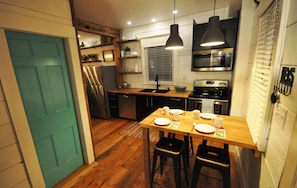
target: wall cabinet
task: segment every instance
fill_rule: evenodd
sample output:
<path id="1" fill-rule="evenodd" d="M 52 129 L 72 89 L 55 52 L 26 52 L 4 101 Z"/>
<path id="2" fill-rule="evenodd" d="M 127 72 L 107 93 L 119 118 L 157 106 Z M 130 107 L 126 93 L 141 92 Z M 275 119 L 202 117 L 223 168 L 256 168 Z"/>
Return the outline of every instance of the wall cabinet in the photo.
<path id="1" fill-rule="evenodd" d="M 213 47 L 201 47 L 200 45 L 201 39 L 208 27 L 208 23 L 200 24 L 194 24 L 193 27 L 193 39 L 192 50 L 194 51 L 211 49 L 212 48 L 235 48 L 236 46 L 237 37 L 238 27 L 238 18 L 231 18 L 233 19 L 220 20 L 220 24 L 222 32 L 224 33 L 225 39 L 225 44 L 219 46 Z"/>

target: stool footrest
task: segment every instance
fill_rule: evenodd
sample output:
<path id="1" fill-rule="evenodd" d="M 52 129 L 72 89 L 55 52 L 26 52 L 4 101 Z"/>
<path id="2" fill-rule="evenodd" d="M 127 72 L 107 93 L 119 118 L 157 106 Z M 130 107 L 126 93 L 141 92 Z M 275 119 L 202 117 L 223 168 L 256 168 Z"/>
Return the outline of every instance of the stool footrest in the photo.
<path id="1" fill-rule="evenodd" d="M 181 167 L 181 157 L 183 160 L 184 165 L 183 163 L 185 173 L 185 177 L 188 184 L 187 169 L 187 165 L 185 145 L 183 141 L 181 140 L 168 138 L 166 137 L 162 137 L 156 144 L 154 148 L 154 153 L 152 167 L 152 171 L 151 182 L 150 186 L 152 187 L 155 171 L 157 158 L 160 157 L 160 170 L 161 174 L 162 174 L 164 162 L 164 158 L 165 158 L 169 157 L 173 159 L 174 168 L 175 180 L 176 187 L 181 187 L 181 173 L 180 175 Z"/>
<path id="2" fill-rule="evenodd" d="M 200 173 L 201 168 L 204 166 L 218 170 L 222 173 L 223 177 L 223 180 L 224 188 L 230 188 L 230 161 L 228 148 L 227 146 L 223 148 L 218 148 L 211 146 L 206 145 L 206 143 L 199 145 L 197 150 L 194 167 L 193 172 L 191 187 L 193 188 L 197 185 Z"/>

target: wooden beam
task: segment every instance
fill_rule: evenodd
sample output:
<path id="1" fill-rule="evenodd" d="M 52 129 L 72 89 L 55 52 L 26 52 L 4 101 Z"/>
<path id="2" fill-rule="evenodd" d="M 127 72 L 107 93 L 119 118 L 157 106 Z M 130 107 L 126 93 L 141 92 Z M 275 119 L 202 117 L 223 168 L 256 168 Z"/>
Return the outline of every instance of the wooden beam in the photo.
<path id="1" fill-rule="evenodd" d="M 114 37 L 119 38 L 120 36 L 120 30 L 115 29 L 105 26 L 95 23 L 94 23 L 76 18 L 77 19 L 73 20 L 73 23 L 75 27 L 78 31 L 82 31 L 92 33 L 106 36 L 110 37 Z"/>

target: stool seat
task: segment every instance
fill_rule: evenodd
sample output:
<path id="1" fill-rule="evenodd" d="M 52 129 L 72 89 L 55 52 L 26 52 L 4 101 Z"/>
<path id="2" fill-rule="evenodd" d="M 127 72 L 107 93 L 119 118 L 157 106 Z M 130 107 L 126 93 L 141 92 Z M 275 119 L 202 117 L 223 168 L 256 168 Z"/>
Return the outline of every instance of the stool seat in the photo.
<path id="1" fill-rule="evenodd" d="M 174 154 L 175 155 L 179 155 L 181 151 L 181 149 L 184 145 L 184 142 L 180 140 L 176 139 L 166 138 L 168 137 L 164 137 L 160 139 L 159 142 L 156 143 L 155 148 L 157 150 L 158 150 Z"/>
<path id="2" fill-rule="evenodd" d="M 195 188 L 198 182 L 199 177 L 201 169 L 204 166 L 218 170 L 222 173 L 223 177 L 223 182 L 224 188 L 229 188 L 230 186 L 230 160 L 229 156 L 228 145 L 226 144 L 225 143 L 224 148 L 219 148 L 211 146 L 209 146 L 205 144 L 200 144 L 198 147 L 196 155 L 194 167 L 193 172 L 191 187 Z"/>
<path id="3" fill-rule="evenodd" d="M 224 167 L 228 167 L 230 166 L 230 162 L 229 155 L 228 151 L 225 151 L 225 149 L 215 147 L 204 145 L 200 146 L 199 145 L 196 157 L 200 160 L 206 162 Z"/>
<path id="4" fill-rule="evenodd" d="M 156 144 L 154 148 L 154 153 L 152 167 L 152 171 L 150 187 L 154 186 L 153 185 L 154 175 L 155 174 L 156 162 L 159 155 L 160 159 L 160 168 L 161 176 L 163 171 L 164 159 L 168 157 L 173 159 L 174 172 L 175 176 L 175 183 L 176 187 L 181 187 L 181 173 L 180 175 L 181 168 L 181 158 L 183 158 L 183 164 L 185 173 L 185 177 L 188 184 L 187 165 L 186 154 L 185 145 L 183 141 L 178 139 L 173 139 L 165 137 L 162 137 Z"/>

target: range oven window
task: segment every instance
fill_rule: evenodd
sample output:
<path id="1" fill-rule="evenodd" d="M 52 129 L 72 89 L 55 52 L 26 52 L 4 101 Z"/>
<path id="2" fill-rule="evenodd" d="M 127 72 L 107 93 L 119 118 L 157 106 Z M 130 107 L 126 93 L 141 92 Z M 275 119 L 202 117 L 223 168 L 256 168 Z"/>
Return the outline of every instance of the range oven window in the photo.
<path id="1" fill-rule="evenodd" d="M 215 100 L 213 105 L 213 113 L 215 114 L 228 115 L 229 113 L 229 101 L 223 100 Z M 189 97 L 188 102 L 187 110 L 191 111 L 196 109 L 201 111 L 202 110 L 203 100 L 204 99 L 200 99 L 190 98 Z"/>
<path id="2" fill-rule="evenodd" d="M 209 50 L 193 51 L 192 54 L 192 71 L 227 71 L 232 70 L 233 58 L 233 48 L 226 48 L 222 49 L 215 49 Z"/>

